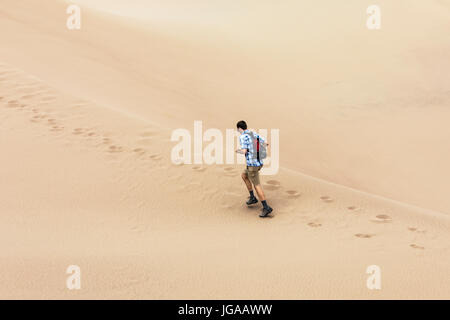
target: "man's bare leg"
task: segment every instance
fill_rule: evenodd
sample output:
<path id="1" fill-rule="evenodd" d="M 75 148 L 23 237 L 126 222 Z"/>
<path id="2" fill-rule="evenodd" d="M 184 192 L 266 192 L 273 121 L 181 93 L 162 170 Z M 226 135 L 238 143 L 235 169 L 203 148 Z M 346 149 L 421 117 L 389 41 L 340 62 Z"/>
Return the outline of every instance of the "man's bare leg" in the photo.
<path id="1" fill-rule="evenodd" d="M 252 185 L 252 184 L 249 179 L 247 175 L 248 174 L 242 173 L 242 175 L 241 176 L 245 183 L 249 192 L 253 190 Z"/>
<path id="2" fill-rule="evenodd" d="M 242 174 L 242 178 L 244 181 L 246 185 L 250 195 L 249 200 L 245 203 L 248 205 L 256 204 L 258 201 L 254 194 L 251 181 L 249 179 L 247 174 L 243 173 Z"/>
<path id="3" fill-rule="evenodd" d="M 260 184 L 256 186 L 255 187 L 255 188 L 258 198 L 260 201 L 264 201 L 266 200 L 264 192 L 261 185 Z"/>

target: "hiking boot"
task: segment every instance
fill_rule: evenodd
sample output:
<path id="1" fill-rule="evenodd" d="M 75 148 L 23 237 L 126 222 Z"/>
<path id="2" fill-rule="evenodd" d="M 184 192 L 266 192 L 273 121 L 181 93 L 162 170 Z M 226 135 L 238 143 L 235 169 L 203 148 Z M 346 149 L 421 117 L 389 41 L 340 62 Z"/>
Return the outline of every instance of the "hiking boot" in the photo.
<path id="1" fill-rule="evenodd" d="M 253 196 L 254 197 L 249 197 L 249 200 L 245 203 L 248 205 L 256 204 L 258 202 L 257 198 Z"/>
<path id="2" fill-rule="evenodd" d="M 268 206 L 267 208 L 263 208 L 262 211 L 262 212 L 259 216 L 259 217 L 264 218 L 268 217 L 268 216 L 273 210 L 272 208 Z"/>

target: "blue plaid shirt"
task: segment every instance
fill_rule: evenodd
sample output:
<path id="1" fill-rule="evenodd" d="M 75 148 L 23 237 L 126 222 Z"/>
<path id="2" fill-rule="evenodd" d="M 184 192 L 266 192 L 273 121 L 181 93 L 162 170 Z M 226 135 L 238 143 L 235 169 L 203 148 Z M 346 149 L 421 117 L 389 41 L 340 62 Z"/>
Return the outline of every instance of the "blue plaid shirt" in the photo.
<path id="1" fill-rule="evenodd" d="M 250 133 L 251 132 L 247 129 L 241 134 L 240 139 L 240 143 L 241 149 L 247 149 L 247 152 L 245 156 L 246 158 L 247 166 L 254 166 L 258 167 L 263 165 L 263 161 L 261 160 L 258 161 L 257 156 L 255 153 L 254 147 Z M 257 133 L 253 132 L 253 135 L 257 138 L 259 137 L 260 144 L 266 143 L 265 142 L 265 140 L 260 136 Z"/>

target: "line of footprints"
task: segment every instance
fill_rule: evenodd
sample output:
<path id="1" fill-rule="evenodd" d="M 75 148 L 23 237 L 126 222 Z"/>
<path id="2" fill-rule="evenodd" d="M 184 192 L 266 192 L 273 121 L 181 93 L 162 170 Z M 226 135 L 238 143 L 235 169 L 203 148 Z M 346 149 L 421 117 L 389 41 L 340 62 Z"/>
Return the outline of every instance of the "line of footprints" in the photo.
<path id="1" fill-rule="evenodd" d="M 36 106 L 30 107 L 27 103 L 26 99 L 35 98 L 38 94 L 42 94 L 37 105 L 45 106 L 56 98 L 47 94 L 45 90 L 39 93 L 23 95 L 21 98 L 24 102 L 17 100 L 8 100 L 0 95 L 0 104 L 2 104 L 7 108 L 21 110 L 28 110 L 31 114 L 30 122 L 35 123 L 39 123 L 47 125 L 50 131 L 56 133 L 63 133 L 69 131 L 63 124 L 61 120 L 58 120 L 49 113 L 41 110 Z M 151 144 L 151 140 L 158 134 L 151 131 L 143 132 L 138 141 L 139 146 L 129 150 L 123 146 L 118 145 L 114 143 L 113 139 L 104 134 L 98 133 L 92 128 L 85 128 L 79 127 L 71 129 L 70 133 L 75 136 L 99 139 L 100 144 L 106 145 L 106 152 L 113 154 L 129 151 L 143 159 L 148 159 L 156 161 L 164 159 L 161 154 L 147 154 L 149 150 L 144 147 Z M 279 190 L 282 184 L 276 180 L 269 180 L 264 185 L 264 189 L 272 191 Z M 376 223 L 387 223 L 392 222 L 392 218 L 384 214 L 380 214 L 369 220 Z M 224 175 L 228 177 L 235 177 L 240 174 L 235 167 L 224 167 Z M 288 199 L 296 199 L 302 196 L 297 190 L 286 190 L 284 194 Z M 353 235 L 358 238 L 367 239 L 374 237 L 374 234 L 367 234 L 360 233 Z M 325 203 L 330 203 L 335 202 L 333 198 L 329 196 L 321 196 L 319 199 Z M 199 166 L 192 166 L 191 169 L 196 172 L 204 172 L 207 167 Z M 319 228 L 323 224 L 315 222 L 310 222 L 306 224 L 312 228 Z M 409 227 L 408 231 L 418 233 L 425 233 L 425 230 L 421 230 L 415 227 Z M 346 208 L 352 212 L 356 212 L 361 209 L 353 205 Z M 422 250 L 426 248 L 416 244 L 410 244 L 411 248 Z"/>
<path id="2" fill-rule="evenodd" d="M 281 183 L 276 180 L 268 180 L 264 185 L 264 189 L 272 191 L 279 190 L 281 187 Z M 385 214 L 378 214 L 369 221 L 376 223 L 388 223 L 392 222 L 392 218 Z M 298 199 L 302 194 L 295 190 L 286 190 L 284 193 L 286 197 L 292 199 Z M 238 171 L 232 167 L 224 167 L 225 176 L 231 177 L 235 177 L 238 175 Z M 367 239 L 371 238 L 375 236 L 375 234 L 370 234 L 358 233 L 353 236 L 358 238 Z M 331 203 L 335 201 L 332 197 L 328 196 L 321 196 L 320 200 L 325 203 Z M 318 228 L 322 226 L 322 224 L 317 222 L 310 222 L 306 224 L 312 228 Z M 421 230 L 415 227 L 409 227 L 408 230 L 412 232 L 421 233 L 425 233 L 425 230 Z M 361 210 L 361 209 L 355 206 L 348 206 L 347 210 L 351 212 L 357 212 Z M 425 249 L 424 247 L 416 244 L 411 244 L 410 247 L 416 249 Z"/>
<path id="3" fill-rule="evenodd" d="M 130 150 L 128 150 L 123 146 L 116 144 L 112 138 L 108 137 L 108 135 L 97 132 L 94 128 L 87 128 L 79 127 L 71 129 L 66 127 L 62 119 L 57 119 L 52 113 L 44 111 L 42 107 L 48 107 L 51 102 L 57 98 L 50 95 L 45 95 L 45 91 L 36 94 L 29 94 L 23 95 L 20 99 L 15 99 L 9 100 L 2 96 L 0 96 L 0 104 L 9 109 L 30 113 L 30 117 L 29 122 L 37 124 L 43 124 L 47 126 L 50 132 L 62 134 L 70 133 L 75 136 L 92 139 L 96 139 L 100 145 L 104 145 L 106 153 L 114 154 L 129 151 L 143 159 L 160 160 L 163 158 L 161 154 L 147 154 L 148 150 L 146 148 L 138 146 Z M 146 131 L 142 133 L 140 139 L 136 142 L 141 145 L 150 145 L 153 138 L 157 134 L 154 132 Z M 32 97 L 39 96 L 39 94 L 43 95 L 31 106 L 29 105 L 27 99 Z M 78 104 L 76 103 L 69 106 L 72 107 L 82 106 L 84 104 Z"/>

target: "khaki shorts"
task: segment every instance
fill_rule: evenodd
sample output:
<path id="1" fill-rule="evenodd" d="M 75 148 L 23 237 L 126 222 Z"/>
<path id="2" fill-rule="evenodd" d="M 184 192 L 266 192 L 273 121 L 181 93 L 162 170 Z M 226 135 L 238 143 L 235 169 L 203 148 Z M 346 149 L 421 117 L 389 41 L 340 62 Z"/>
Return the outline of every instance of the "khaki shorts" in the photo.
<path id="1" fill-rule="evenodd" d="M 256 186 L 260 184 L 259 172 L 262 167 L 263 166 L 257 166 L 259 167 L 253 166 L 247 166 L 243 173 L 246 174 L 249 179 L 252 183 L 252 184 Z"/>

